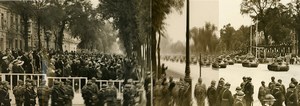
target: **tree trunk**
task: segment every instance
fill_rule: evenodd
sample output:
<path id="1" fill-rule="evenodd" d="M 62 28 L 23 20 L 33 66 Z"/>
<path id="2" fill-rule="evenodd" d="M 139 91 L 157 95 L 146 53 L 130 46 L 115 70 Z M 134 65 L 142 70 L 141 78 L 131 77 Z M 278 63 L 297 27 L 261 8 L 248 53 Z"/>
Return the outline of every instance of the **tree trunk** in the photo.
<path id="1" fill-rule="evenodd" d="M 158 78 L 161 78 L 162 73 L 163 74 L 161 69 L 160 56 L 160 46 L 161 36 L 161 32 L 159 32 L 159 35 L 157 36 L 159 36 L 157 44 L 157 54 L 158 68 L 157 66 L 158 70 L 157 68 L 158 74 Z"/>
<path id="2" fill-rule="evenodd" d="M 24 28 L 23 32 L 24 30 L 23 35 L 25 46 L 25 51 L 28 51 L 29 50 L 28 39 L 28 31 L 29 27 L 28 29 L 29 25 L 29 21 L 28 23 L 29 17 L 29 16 L 25 14 L 22 15 L 23 23 L 23 30 Z"/>
<path id="3" fill-rule="evenodd" d="M 59 51 L 62 51 L 63 53 L 63 46 L 64 32 L 66 22 L 64 19 L 61 23 L 61 25 L 59 25 L 60 29 L 58 33 L 58 39 L 57 37 L 58 42 L 56 43 L 58 43 L 58 47 Z"/>
<path id="4" fill-rule="evenodd" d="M 41 42 L 41 38 L 40 35 L 41 37 L 40 32 L 41 28 L 39 27 L 41 27 L 40 23 L 41 25 L 40 21 L 40 17 L 38 17 L 37 20 L 37 29 L 38 43 L 38 49 L 40 50 L 42 45 Z"/>
<path id="5" fill-rule="evenodd" d="M 156 59 L 156 32 L 152 27 L 151 45 L 151 58 L 152 66 L 152 70 L 155 74 L 157 80 L 158 78 L 157 68 Z"/>
<path id="6" fill-rule="evenodd" d="M 299 31 L 300 28 L 295 31 L 296 33 L 298 44 L 297 42 L 298 46 L 297 44 L 298 48 L 298 54 L 296 55 L 300 56 L 300 29 Z"/>

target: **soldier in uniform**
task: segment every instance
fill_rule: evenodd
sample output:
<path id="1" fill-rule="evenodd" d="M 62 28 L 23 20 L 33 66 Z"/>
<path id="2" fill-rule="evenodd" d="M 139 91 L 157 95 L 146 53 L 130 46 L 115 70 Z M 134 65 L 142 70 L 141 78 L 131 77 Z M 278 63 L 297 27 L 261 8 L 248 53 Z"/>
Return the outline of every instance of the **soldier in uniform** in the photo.
<path id="1" fill-rule="evenodd" d="M 46 85 L 46 80 L 42 80 L 41 84 L 37 89 L 37 94 L 39 102 L 39 106 L 48 106 L 49 101 L 51 92 L 50 88 Z"/>
<path id="2" fill-rule="evenodd" d="M 97 94 L 93 93 L 95 92 L 92 85 L 92 82 L 89 80 L 85 86 L 83 87 L 82 92 L 82 96 L 84 100 L 85 105 L 88 106 L 96 106 L 96 105 L 98 101 L 98 99 Z"/>
<path id="3" fill-rule="evenodd" d="M 278 79 L 278 83 L 280 84 L 280 90 L 282 91 L 282 95 L 284 95 L 283 100 L 284 101 L 285 100 L 286 90 L 285 86 L 282 84 L 282 80 L 280 79 Z"/>
<path id="4" fill-rule="evenodd" d="M 54 81 L 54 84 L 51 91 L 51 106 L 64 106 L 65 104 L 65 100 L 66 96 L 65 98 L 65 93 L 63 89 L 58 81 Z"/>
<path id="5" fill-rule="evenodd" d="M 33 85 L 32 87 L 32 83 L 27 83 L 26 86 L 24 96 L 25 97 L 24 101 L 25 99 L 24 104 L 26 106 L 35 106 L 36 102 L 36 96 L 37 96 L 35 91 L 34 90 Z"/>
<path id="6" fill-rule="evenodd" d="M 200 106 L 204 106 L 205 105 L 204 102 L 205 104 L 206 92 L 206 85 L 204 84 L 202 84 L 202 78 L 200 78 L 199 77 L 198 82 L 195 86 L 194 92 L 194 96 L 197 102 L 197 105 Z"/>
<path id="7" fill-rule="evenodd" d="M 72 84 L 70 80 L 66 80 L 66 83 L 64 87 L 65 87 L 66 101 L 66 105 L 64 106 L 72 106 L 72 101 L 74 97 L 74 91 L 72 86 L 70 85 Z"/>
<path id="8" fill-rule="evenodd" d="M 259 89 L 258 96 L 258 98 L 262 105 L 264 105 L 264 100 L 265 98 L 264 97 L 269 93 L 268 89 L 265 85 L 265 82 L 263 81 L 261 81 L 261 85 Z"/>
<path id="9" fill-rule="evenodd" d="M 250 77 L 247 78 L 247 83 L 245 84 L 243 92 L 245 93 L 246 106 L 252 106 L 253 98 L 254 91 L 254 87 L 251 82 L 252 80 L 252 78 Z"/>
<path id="10" fill-rule="evenodd" d="M 128 79 L 127 84 L 125 84 L 123 97 L 124 101 L 123 102 L 123 106 L 130 106 L 134 105 L 134 100 L 135 94 L 136 92 L 133 84 L 132 83 L 132 79 Z"/>
<path id="11" fill-rule="evenodd" d="M 98 92 L 98 101 L 97 106 L 104 106 L 106 97 L 105 93 L 106 89 L 105 87 L 107 86 L 105 83 L 102 87 L 104 88 L 101 88 Z"/>
<path id="12" fill-rule="evenodd" d="M 284 96 L 281 90 L 281 85 L 278 83 L 276 83 L 276 86 L 273 90 L 271 94 L 275 97 L 276 101 L 274 102 L 274 106 L 282 106 L 282 105 L 284 101 Z"/>
<path id="13" fill-rule="evenodd" d="M 216 101 L 217 97 L 216 86 L 215 88 L 216 81 L 212 80 L 214 81 L 211 81 L 211 86 L 208 87 L 207 92 L 208 102 L 209 106 L 216 106 Z"/>
<path id="14" fill-rule="evenodd" d="M 92 81 L 92 86 L 96 94 L 97 92 L 98 94 L 98 85 L 96 84 L 96 80 L 97 80 L 94 76 L 91 81 Z"/>
<path id="15" fill-rule="evenodd" d="M 242 79 L 243 81 L 240 85 L 240 86 L 242 89 L 243 91 L 244 89 L 244 87 L 247 81 L 247 77 L 244 76 Z"/>
<path id="16" fill-rule="evenodd" d="M 276 82 L 275 81 L 275 77 L 273 75 L 271 78 L 271 81 L 268 86 L 271 92 L 272 92 L 273 88 L 274 89 Z"/>
<path id="17" fill-rule="evenodd" d="M 295 85 L 291 83 L 290 85 L 289 83 L 289 88 L 287 88 L 287 92 L 285 96 L 286 100 L 285 98 L 285 105 L 288 106 L 298 106 L 298 100 L 297 95 L 295 91 Z"/>
<path id="18" fill-rule="evenodd" d="M 219 96 L 220 101 L 220 105 L 218 106 L 232 106 L 233 104 L 233 97 L 231 91 L 229 90 L 230 88 L 230 84 L 228 83 L 226 83 L 224 88 L 225 89 L 221 90 L 220 98 Z"/>
<path id="19" fill-rule="evenodd" d="M 22 106 L 24 101 L 24 95 L 25 91 L 24 82 L 22 80 L 18 80 L 18 82 L 17 86 L 14 87 L 13 91 L 14 97 L 15 95 L 16 106 Z"/>
<path id="20" fill-rule="evenodd" d="M 7 86 L 5 82 L 3 81 L 1 82 L 0 83 L 0 105 L 3 106 L 10 106 L 11 104 L 10 105 L 11 98 L 10 100 L 9 95 L 8 88 L 5 86 Z"/>
<path id="21" fill-rule="evenodd" d="M 220 98 L 222 89 L 224 89 L 224 83 L 225 85 L 224 80 L 225 82 L 224 78 L 220 78 L 219 82 L 218 83 L 217 90 L 216 88 L 217 98 Z M 216 105 L 219 106 L 221 101 L 219 100 L 221 99 L 216 99 Z"/>
<path id="22" fill-rule="evenodd" d="M 110 80 L 109 80 L 107 89 L 106 90 L 106 97 L 107 99 L 106 100 L 107 106 L 115 106 L 116 105 L 117 95 L 117 88 L 114 86 L 112 81 Z"/>

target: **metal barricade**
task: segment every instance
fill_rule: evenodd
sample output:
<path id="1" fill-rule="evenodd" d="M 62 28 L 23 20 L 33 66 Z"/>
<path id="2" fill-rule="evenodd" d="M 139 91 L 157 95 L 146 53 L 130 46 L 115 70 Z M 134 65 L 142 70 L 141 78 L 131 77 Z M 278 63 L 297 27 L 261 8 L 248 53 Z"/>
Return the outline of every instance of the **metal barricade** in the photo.
<path id="1" fill-rule="evenodd" d="M 73 90 L 76 92 L 77 90 L 80 94 L 83 87 L 87 82 L 88 78 L 87 80 L 87 77 L 47 77 L 48 81 L 48 85 L 50 88 L 53 84 L 55 79 L 56 80 L 60 82 L 65 82 L 66 80 L 70 80 L 72 83 Z"/>
<path id="2" fill-rule="evenodd" d="M 124 84 L 123 85 L 124 81 L 125 80 L 111 80 L 112 81 L 114 86 L 118 88 L 118 92 L 121 93 L 122 92 L 122 88 Z M 99 88 L 101 89 L 103 87 L 107 86 L 108 82 L 110 81 L 108 80 L 96 80 L 97 83 L 99 83 Z M 136 80 L 134 81 L 132 82 L 134 83 L 138 83 L 141 81 Z M 105 83 L 106 85 L 104 85 Z"/>
<path id="3" fill-rule="evenodd" d="M 8 81 L 10 85 L 11 90 L 16 84 L 17 86 L 17 81 L 20 80 L 22 80 L 24 84 L 26 83 L 26 79 L 34 80 L 34 86 L 37 86 L 37 88 L 40 84 L 41 79 L 45 78 L 48 76 L 45 74 L 31 74 L 15 73 L 1 73 L 1 81 Z"/>

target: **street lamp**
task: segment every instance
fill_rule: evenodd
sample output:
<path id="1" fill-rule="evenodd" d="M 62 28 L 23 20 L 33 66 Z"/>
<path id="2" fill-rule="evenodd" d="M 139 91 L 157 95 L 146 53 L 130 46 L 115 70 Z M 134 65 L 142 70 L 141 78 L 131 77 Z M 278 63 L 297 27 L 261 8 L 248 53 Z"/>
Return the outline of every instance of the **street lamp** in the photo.
<path id="1" fill-rule="evenodd" d="M 48 51 L 49 49 L 49 42 L 51 34 L 51 32 L 50 31 L 46 31 L 45 36 L 46 43 L 47 49 Z"/>
<path id="2" fill-rule="evenodd" d="M 185 72 L 185 76 L 184 80 L 188 83 L 189 83 L 190 86 L 187 93 L 188 93 L 187 95 L 187 99 L 186 97 L 188 103 L 185 105 L 189 106 L 191 105 L 192 97 L 191 99 L 192 85 L 192 81 L 190 77 L 190 59 L 189 46 L 190 48 L 189 40 L 190 36 L 189 38 L 189 0 L 187 0 L 187 8 L 186 12 L 187 12 L 186 16 L 187 14 L 186 19 L 186 63 Z"/>

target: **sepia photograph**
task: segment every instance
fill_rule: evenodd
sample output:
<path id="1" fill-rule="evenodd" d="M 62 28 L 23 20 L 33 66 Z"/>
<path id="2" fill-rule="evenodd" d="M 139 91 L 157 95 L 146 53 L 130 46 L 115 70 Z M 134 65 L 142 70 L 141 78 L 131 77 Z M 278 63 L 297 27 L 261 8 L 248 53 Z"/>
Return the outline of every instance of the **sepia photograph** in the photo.
<path id="1" fill-rule="evenodd" d="M 300 106 L 300 87 L 298 83 L 300 76 L 300 43 L 300 0 L 295 0 L 0 0 L 0 106 Z"/>

